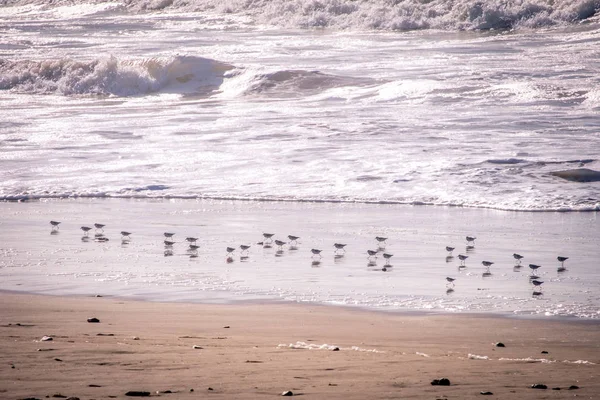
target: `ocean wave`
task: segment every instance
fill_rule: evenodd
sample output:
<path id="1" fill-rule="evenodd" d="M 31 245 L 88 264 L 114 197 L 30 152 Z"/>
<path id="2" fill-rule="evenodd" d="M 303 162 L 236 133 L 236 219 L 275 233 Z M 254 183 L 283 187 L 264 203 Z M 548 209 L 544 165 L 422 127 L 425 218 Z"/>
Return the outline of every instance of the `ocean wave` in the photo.
<path id="1" fill-rule="evenodd" d="M 600 171 L 597 171 L 585 168 L 579 168 L 577 169 L 573 169 L 558 171 L 551 172 L 550 175 L 562 178 L 563 179 L 576 182 L 596 182 L 600 181 Z"/>
<path id="2" fill-rule="evenodd" d="M 160 92 L 177 93 L 210 94 L 221 85 L 224 74 L 233 66 L 210 59 L 187 56 L 176 56 L 164 58 L 150 58 L 135 60 L 124 60 L 113 57 L 91 60 L 58 59 L 37 61 L 33 60 L 15 61 L 0 59 L 0 90 L 32 94 L 92 95 L 123 96 L 134 96 Z"/>
<path id="3" fill-rule="evenodd" d="M 159 199 L 234 201 L 271 202 L 295 203 L 366 204 L 444 207 L 487 209 L 506 211 L 529 212 L 600 212 L 600 202 L 586 202 L 582 204 L 576 204 L 557 201 L 553 203 L 547 203 L 534 206 L 515 203 L 510 205 L 487 203 L 471 203 L 463 201 L 439 200 L 428 200 L 404 199 L 406 200 L 357 198 L 347 196 L 343 198 L 329 197 L 305 197 L 265 195 L 261 196 L 249 195 L 207 195 L 166 193 L 162 190 L 156 190 L 145 188 L 129 188 L 120 191 L 92 192 L 64 192 L 56 191 L 52 193 L 45 191 L 40 193 L 30 192 L 26 194 L 0 194 L 0 201 L 17 202 L 34 201 L 48 199 L 66 199 L 70 198 L 107 199 L 111 198 L 126 199 Z"/>
<path id="4" fill-rule="evenodd" d="M 358 87 L 373 84 L 375 80 L 366 78 L 334 75 L 323 73 L 319 71 L 297 70 L 282 70 L 264 71 L 263 68 L 249 67 L 230 71 L 225 76 L 226 80 L 220 88 L 222 97 L 235 97 L 244 95 L 268 93 L 272 97 L 285 97 L 296 96 L 300 93 L 304 96 L 317 94 L 330 89 L 349 86 Z"/>
<path id="5" fill-rule="evenodd" d="M 573 24 L 588 20 L 600 13 L 600 0 L 493 0 L 487 1 L 473 0 L 270 0 L 126 0 L 119 2 L 100 0 L 57 0 L 50 3 L 43 0 L 0 0 L 0 4 L 10 6 L 35 5 L 45 9 L 57 6 L 106 3 L 123 5 L 124 9 L 130 12 L 206 12 L 251 17 L 257 24 L 293 28 L 368 29 L 395 31 L 426 29 L 457 30 L 500 30 L 520 28 L 540 28 L 558 25 Z"/>

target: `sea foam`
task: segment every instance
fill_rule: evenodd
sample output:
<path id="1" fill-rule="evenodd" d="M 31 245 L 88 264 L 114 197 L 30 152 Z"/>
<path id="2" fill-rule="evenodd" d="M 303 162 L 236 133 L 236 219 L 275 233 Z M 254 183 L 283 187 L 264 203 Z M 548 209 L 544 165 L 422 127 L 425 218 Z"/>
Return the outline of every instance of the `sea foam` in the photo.
<path id="1" fill-rule="evenodd" d="M 2 0 L 0 4 L 13 6 L 36 5 L 44 10 L 59 6 L 69 6 L 74 7 L 81 4 L 111 4 L 114 8 L 131 12 L 155 12 L 159 11 L 180 12 L 207 12 L 223 14 L 249 16 L 258 24 L 291 28 L 373 29 L 390 31 L 428 29 L 457 30 L 490 30 L 524 28 L 537 28 L 581 22 L 595 16 L 600 9 L 600 0 L 541 0 L 521 1 L 429 0 L 371 0 L 262 0 L 256 1 L 234 0 L 126 0 L 120 2 L 97 0 L 58 0 L 49 5 L 43 0 Z"/>
<path id="2" fill-rule="evenodd" d="M 0 59 L 0 89 L 21 93 L 76 95 L 90 94 L 95 95 L 130 96 L 161 92 L 208 94 L 219 87 L 222 82 L 224 73 L 231 68 L 228 64 L 205 58 L 185 56 L 173 56 L 175 57 L 132 59 L 120 59 L 112 57 L 90 60 L 62 59 L 9 61 Z"/>

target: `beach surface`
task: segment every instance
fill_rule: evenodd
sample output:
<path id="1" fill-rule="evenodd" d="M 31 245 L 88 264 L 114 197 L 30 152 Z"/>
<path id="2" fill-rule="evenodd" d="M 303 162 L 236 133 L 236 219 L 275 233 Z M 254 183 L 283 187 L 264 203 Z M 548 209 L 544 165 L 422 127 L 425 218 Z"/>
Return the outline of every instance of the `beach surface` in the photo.
<path id="1" fill-rule="evenodd" d="M 528 399 L 597 398 L 600 391 L 600 330 L 597 322 L 588 320 L 550 321 L 463 315 L 436 315 L 383 313 L 324 306 L 271 304 L 217 305 L 124 301 L 116 298 L 46 296 L 3 292 L 0 296 L 0 341 L 1 351 L 0 397 L 6 399 L 38 398 L 72 396 L 82 399 L 130 398 L 125 393 L 136 390 L 165 398 L 208 398 L 231 399 L 274 398 L 289 390 L 303 398 L 328 399 L 379 399 L 402 398 L 431 399 L 460 399 L 481 398 L 481 392 L 492 392 L 491 398 L 511 398 Z M 450 386 L 435 386 L 430 383 L 439 378 L 449 378 Z M 548 389 L 532 389 L 533 384 L 544 384 Z M 89 323 L 88 318 L 98 318 L 98 323 Z M 51 341 L 41 341 L 44 336 L 52 337 Z M 496 347 L 501 341 L 506 347 Z"/>
<path id="2" fill-rule="evenodd" d="M 90 199 L 80 198 L 0 203 L 0 290 L 57 295 L 91 296 L 97 294 L 135 300 L 199 303 L 232 303 L 254 301 L 286 302 L 346 306 L 373 310 L 469 313 L 492 313 L 521 316 L 600 318 L 600 274 L 597 267 L 600 251 L 598 244 L 598 213 L 532 213 L 450 207 L 413 206 L 388 204 L 285 202 L 178 199 Z M 529 264 L 541 265 L 534 273 L 544 285 L 533 287 Z M 274 233 L 273 239 L 287 242 L 281 246 L 266 242 L 263 233 Z M 165 246 L 163 232 L 175 233 L 172 246 Z M 197 237 L 197 249 L 191 249 L 185 237 Z M 556 256 L 569 256 L 562 271 Z M 512 253 L 519 253 L 525 257 L 518 266 Z M 473 246 L 467 246 L 465 236 L 477 237 Z M 346 244 L 345 251 L 335 251 L 334 243 Z M 58 229 L 51 229 L 50 220 L 62 221 Z M 462 267 L 458 257 L 459 253 L 469 256 Z M 94 229 L 94 222 L 107 225 L 101 231 Z M 93 228 L 87 235 L 80 230 L 81 225 Z M 320 258 L 311 254 L 313 248 L 322 250 Z M 376 236 L 388 238 L 384 244 L 377 244 Z M 377 256 L 368 258 L 367 250 L 377 251 Z M 490 269 L 482 265 L 482 261 L 494 262 Z M 300 236 L 296 242 L 290 242 L 288 235 Z M 445 246 L 456 247 L 451 257 Z M 120 231 L 132 232 L 123 240 Z M 448 285 L 447 276 L 455 279 L 454 285 Z M 244 254 L 239 245 L 251 246 Z M 236 248 L 230 256 L 226 247 Z M 386 261 L 385 252 L 393 256 Z"/>

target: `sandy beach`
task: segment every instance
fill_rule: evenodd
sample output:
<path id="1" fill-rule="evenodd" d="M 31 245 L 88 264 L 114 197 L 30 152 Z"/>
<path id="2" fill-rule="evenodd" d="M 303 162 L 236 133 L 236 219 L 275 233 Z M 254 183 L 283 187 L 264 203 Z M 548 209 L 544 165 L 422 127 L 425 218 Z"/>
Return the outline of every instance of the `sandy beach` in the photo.
<path id="1" fill-rule="evenodd" d="M 489 398 L 552 399 L 579 397 L 596 399 L 599 392 L 600 334 L 597 323 L 583 320 L 561 321 L 527 320 L 478 316 L 386 314 L 333 307 L 265 304 L 211 305 L 125 301 L 108 297 L 83 298 L 1 293 L 0 326 L 3 368 L 0 377 L 0 397 L 5 399 L 44 398 L 58 395 L 83 399 L 128 398 L 126 392 L 137 391 L 167 398 L 274 398 L 289 390 L 305 398 L 366 399 L 414 398 L 419 399 L 465 399 L 482 397 L 481 392 L 492 392 Z M 432 386 L 431 380 L 449 378 L 451 386 Z M 549 389 L 532 389 L 533 384 L 545 384 Z M 88 318 L 96 318 L 101 322 L 89 323 Z M 45 336 L 53 337 L 51 341 L 40 341 Z M 499 341 L 506 347 L 496 347 Z"/>

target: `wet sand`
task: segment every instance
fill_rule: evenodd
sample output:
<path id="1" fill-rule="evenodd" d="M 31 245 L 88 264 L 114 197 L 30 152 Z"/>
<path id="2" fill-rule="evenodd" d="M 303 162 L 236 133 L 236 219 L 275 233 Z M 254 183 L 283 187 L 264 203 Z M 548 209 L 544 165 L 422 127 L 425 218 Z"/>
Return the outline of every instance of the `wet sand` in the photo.
<path id="1" fill-rule="evenodd" d="M 341 305 L 370 309 L 400 311 L 423 310 L 445 312 L 491 312 L 511 315 L 574 316 L 600 319 L 600 278 L 597 273 L 597 261 L 600 257 L 597 234 L 598 213 L 525 213 L 478 209 L 378 204 L 276 202 L 178 199 L 79 199 L 54 199 L 16 203 L 0 203 L 0 289 L 42 294 L 91 296 L 98 293 L 138 300 L 219 303 L 262 300 Z M 542 287 L 543 296 L 536 296 L 530 278 L 529 262 L 542 266 L 536 273 L 544 283 Z M 273 238 L 289 242 L 288 234 L 301 236 L 294 244 L 262 246 L 264 232 L 275 233 Z M 380 249 L 376 259 L 367 259 L 367 250 L 377 249 L 376 235 L 387 237 L 385 249 Z M 103 232 L 108 241 L 95 241 L 95 222 L 106 224 Z M 557 255 L 569 256 L 565 271 L 558 273 Z M 199 250 L 190 252 L 186 236 L 198 237 Z M 163 244 L 165 232 L 175 232 L 174 245 L 168 248 Z M 335 242 L 347 244 L 345 253 L 335 254 Z M 226 262 L 226 249 L 230 246 L 236 248 L 231 262 Z M 525 255 L 521 267 L 515 267 L 514 253 Z M 466 247 L 466 235 L 477 237 L 474 247 Z M 465 268 L 461 268 L 457 255 L 469 255 Z M 448 291 L 446 277 L 456 278 L 453 291 Z M 382 252 L 394 254 L 387 269 Z M 51 231 L 50 220 L 62 221 L 58 230 Z M 311 255 L 311 248 L 322 249 L 322 259 Z M 244 258 L 239 248 L 242 243 L 251 246 Z M 132 232 L 130 239 L 122 241 L 120 231 Z M 88 236 L 83 235 L 80 226 L 93 227 Z M 495 262 L 488 271 L 481 263 L 485 260 Z M 448 257 L 447 245 L 456 247 L 452 257 Z"/>
<path id="2" fill-rule="evenodd" d="M 325 306 L 268 304 L 217 305 L 128 301 L 107 297 L 67 297 L 4 293 L 0 294 L 0 345 L 1 349 L 0 398 L 13 399 L 51 397 L 58 394 L 86 399 L 128 398 L 127 391 L 146 391 L 155 396 L 177 399 L 195 398 L 238 399 L 274 398 L 289 390 L 305 399 L 388 399 L 392 398 L 439 399 L 460 399 L 481 398 L 480 392 L 492 391 L 490 398 L 511 398 L 528 399 L 597 398 L 600 391 L 600 327 L 597 322 L 581 320 L 528 320 L 466 315 L 421 315 L 380 313 Z M 320 349 L 292 349 L 289 344 L 337 346 Z M 451 386 L 431 386 L 430 381 L 448 377 Z M 548 389 L 531 389 L 532 384 L 546 384 Z M 91 317 L 99 318 L 99 323 L 86 322 Z M 47 334 L 53 341 L 40 341 Z M 496 347 L 497 342 L 505 343 L 505 347 Z M 567 390 L 574 384 L 580 389 Z"/>

